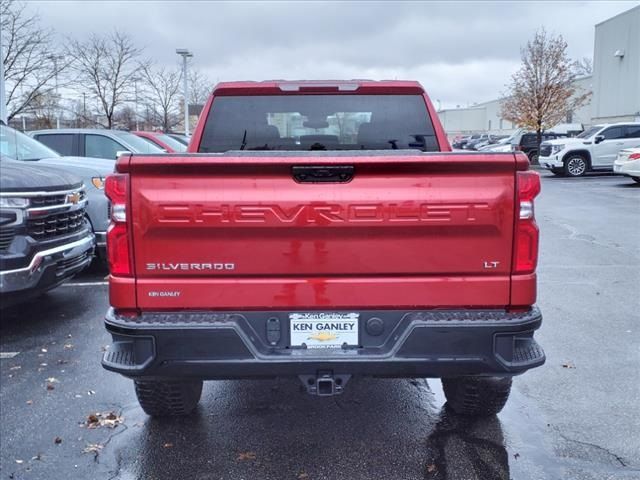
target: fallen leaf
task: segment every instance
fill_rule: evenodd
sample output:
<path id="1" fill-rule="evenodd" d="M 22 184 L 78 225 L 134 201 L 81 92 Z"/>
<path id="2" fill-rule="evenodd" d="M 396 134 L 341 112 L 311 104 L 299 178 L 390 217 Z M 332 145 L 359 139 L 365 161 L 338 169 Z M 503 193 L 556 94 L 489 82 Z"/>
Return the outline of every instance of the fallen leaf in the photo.
<path id="1" fill-rule="evenodd" d="M 26 403 L 28 405 L 32 405 L 33 403 L 33 401 L 31 400 L 27 400 Z"/>
<path id="2" fill-rule="evenodd" d="M 16 459 L 15 462 L 18 464 L 23 464 L 24 462 L 24 461 L 20 459 Z"/>
<path id="3" fill-rule="evenodd" d="M 106 412 L 104 413 L 95 413 L 88 415 L 85 424 L 88 428 L 93 429 L 98 428 L 104 426 L 110 428 L 116 428 L 119 424 L 123 423 L 123 417 L 117 415 L 113 412 Z"/>
<path id="4" fill-rule="evenodd" d="M 95 391 L 91 390 L 90 389 L 87 393 L 87 395 L 94 395 L 95 393 Z"/>
<path id="5" fill-rule="evenodd" d="M 54 443 L 57 444 L 61 444 L 62 442 L 62 438 L 61 438 L 57 436 L 56 438 L 55 436 Z"/>
<path id="6" fill-rule="evenodd" d="M 42 363 L 41 362 L 40 367 L 46 367 L 47 365 L 47 363 Z"/>
<path id="7" fill-rule="evenodd" d="M 13 371 L 21 369 L 21 366 L 17 365 L 17 366 L 10 367 L 10 370 Z"/>
<path id="8" fill-rule="evenodd" d="M 48 383 L 46 387 L 46 389 L 50 391 L 55 389 L 55 386 L 53 384 L 49 383 Z"/>
<path id="9" fill-rule="evenodd" d="M 65 350 L 69 350 L 74 348 L 74 345 L 72 344 L 65 344 L 64 347 Z"/>
<path id="10" fill-rule="evenodd" d="M 297 476 L 298 480 L 307 480 L 309 477 L 308 473 L 302 472 Z"/>
<path id="11" fill-rule="evenodd" d="M 83 453 L 91 453 L 96 457 L 97 457 L 104 446 L 101 444 L 87 444 L 87 446 L 83 449 Z"/>
<path id="12" fill-rule="evenodd" d="M 69 334 L 68 333 L 67 338 L 72 338 L 72 336 L 73 335 Z"/>
<path id="13" fill-rule="evenodd" d="M 238 454 L 237 461 L 254 460 L 256 459 L 256 454 L 253 452 L 250 451 L 246 452 L 241 452 Z"/>
<path id="14" fill-rule="evenodd" d="M 43 461 L 42 460 L 42 455 L 43 454 L 39 453 L 37 455 L 31 458 L 31 460 Z"/>
<path id="15" fill-rule="evenodd" d="M 561 367 L 569 369 L 574 369 L 576 368 L 574 364 L 570 362 L 567 362 L 561 365 L 563 366 Z"/>
<path id="16" fill-rule="evenodd" d="M 102 346 L 100 350 L 103 352 L 105 352 L 109 349 L 110 345 L 105 345 L 103 346 Z"/>
<path id="17" fill-rule="evenodd" d="M 57 364 L 60 365 L 66 364 L 70 363 L 66 360 L 60 359 L 58 361 L 57 359 Z"/>
<path id="18" fill-rule="evenodd" d="M 46 379 L 47 382 L 52 383 L 59 383 L 59 380 L 54 377 L 50 377 Z"/>
<path id="19" fill-rule="evenodd" d="M 41 351 L 42 353 L 46 353 L 49 351 L 45 348 L 42 348 Z"/>
<path id="20" fill-rule="evenodd" d="M 163 445 L 163 448 L 171 448 L 173 447 L 173 443 L 168 442 Z"/>
<path id="21" fill-rule="evenodd" d="M 520 455 L 519 453 L 515 453 L 514 456 L 515 459 L 517 459 L 521 456 Z"/>
<path id="22" fill-rule="evenodd" d="M 434 464 L 429 464 L 427 467 L 427 471 L 428 473 L 432 473 L 436 471 L 437 471 L 437 466 Z"/>

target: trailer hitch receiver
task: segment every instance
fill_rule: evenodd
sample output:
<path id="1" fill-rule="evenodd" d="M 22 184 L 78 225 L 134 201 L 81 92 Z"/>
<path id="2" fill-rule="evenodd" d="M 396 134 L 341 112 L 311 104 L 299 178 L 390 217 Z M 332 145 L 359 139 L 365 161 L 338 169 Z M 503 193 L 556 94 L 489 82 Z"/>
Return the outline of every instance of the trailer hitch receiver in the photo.
<path id="1" fill-rule="evenodd" d="M 321 371 L 314 375 L 300 375 L 299 377 L 309 394 L 320 396 L 329 396 L 341 394 L 351 375 L 335 375 L 330 371 Z"/>

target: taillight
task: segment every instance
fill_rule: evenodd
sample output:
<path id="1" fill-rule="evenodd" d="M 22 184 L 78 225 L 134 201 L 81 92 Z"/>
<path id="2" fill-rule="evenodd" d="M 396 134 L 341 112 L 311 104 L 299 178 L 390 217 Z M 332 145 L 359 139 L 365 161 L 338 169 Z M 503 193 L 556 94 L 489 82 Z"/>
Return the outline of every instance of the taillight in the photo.
<path id="1" fill-rule="evenodd" d="M 640 153 L 632 153 L 629 157 L 628 156 L 629 160 L 639 160 L 640 158 Z"/>
<path id="2" fill-rule="evenodd" d="M 539 231 L 535 221 L 534 208 L 534 199 L 540 192 L 541 187 L 539 175 L 533 171 L 523 171 L 517 173 L 516 179 L 517 187 L 517 202 L 518 214 L 516 220 L 516 224 L 514 244 L 513 273 L 522 274 L 526 274 L 534 272 L 537 264 L 539 237 Z"/>
<path id="3" fill-rule="evenodd" d="M 126 174 L 112 174 L 106 178 L 105 185 L 105 193 L 111 203 L 111 222 L 107 231 L 107 255 L 110 273 L 114 275 L 123 276 L 131 276 L 132 272 L 131 261 L 131 253 L 127 217 L 127 204 L 129 184 L 129 176 Z"/>

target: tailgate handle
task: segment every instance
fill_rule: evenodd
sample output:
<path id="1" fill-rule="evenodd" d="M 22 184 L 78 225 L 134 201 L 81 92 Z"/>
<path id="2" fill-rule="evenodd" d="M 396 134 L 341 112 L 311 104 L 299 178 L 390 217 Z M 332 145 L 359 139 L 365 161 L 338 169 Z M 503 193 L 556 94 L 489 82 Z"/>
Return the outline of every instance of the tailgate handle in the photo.
<path id="1" fill-rule="evenodd" d="M 354 166 L 342 165 L 335 166 L 293 166 L 292 169 L 293 178 L 300 183 L 327 183 L 331 182 L 336 183 L 345 183 L 351 181 L 353 177 L 355 168 Z"/>

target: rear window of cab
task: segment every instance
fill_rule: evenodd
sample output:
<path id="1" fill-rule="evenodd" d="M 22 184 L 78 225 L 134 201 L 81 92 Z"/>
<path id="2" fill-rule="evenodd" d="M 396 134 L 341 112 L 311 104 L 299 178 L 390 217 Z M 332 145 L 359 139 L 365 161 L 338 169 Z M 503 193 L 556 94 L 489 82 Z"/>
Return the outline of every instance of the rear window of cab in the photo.
<path id="1" fill-rule="evenodd" d="M 341 95 L 278 95 L 256 96 L 219 96 L 215 98 L 208 116 L 198 151 L 211 153 L 238 150 L 282 150 L 286 151 L 341 150 L 376 150 L 415 149 L 423 151 L 439 151 L 433 126 L 429 116 L 424 98 L 420 95 Z"/>

